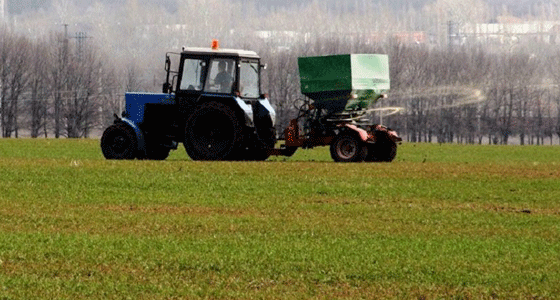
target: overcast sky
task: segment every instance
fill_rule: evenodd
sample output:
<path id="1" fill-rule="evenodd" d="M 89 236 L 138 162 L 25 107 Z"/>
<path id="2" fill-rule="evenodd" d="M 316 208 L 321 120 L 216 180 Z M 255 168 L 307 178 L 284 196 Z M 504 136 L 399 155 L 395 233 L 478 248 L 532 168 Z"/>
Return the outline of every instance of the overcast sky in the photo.
<path id="1" fill-rule="evenodd" d="M 508 6 L 509 11 L 516 14 L 523 14 L 528 11 L 530 6 L 539 3 L 547 3 L 552 1 L 557 2 L 556 0 L 486 0 L 487 3 L 496 8 L 500 8 L 504 5 Z M 47 9 L 50 7 L 52 0 L 6 0 L 8 7 L 8 11 L 13 14 L 20 14 L 30 10 Z M 311 0 L 293 0 L 289 1 L 283 0 L 223 0 L 226 1 L 231 1 L 252 2 L 256 3 L 260 10 L 268 10 L 277 7 L 309 3 Z M 437 0 L 372 0 L 370 1 L 385 3 L 395 9 L 410 7 L 420 8 L 427 3 L 432 2 Z M 164 7 L 172 13 L 177 7 L 176 0 L 136 0 L 140 3 L 148 3 L 160 5 Z M 128 0 L 96 0 L 108 4 L 124 4 Z M 90 0 L 74 0 L 74 2 L 83 7 L 87 6 L 94 2 Z M 357 0 L 321 0 L 331 3 L 345 1 L 352 3 Z"/>

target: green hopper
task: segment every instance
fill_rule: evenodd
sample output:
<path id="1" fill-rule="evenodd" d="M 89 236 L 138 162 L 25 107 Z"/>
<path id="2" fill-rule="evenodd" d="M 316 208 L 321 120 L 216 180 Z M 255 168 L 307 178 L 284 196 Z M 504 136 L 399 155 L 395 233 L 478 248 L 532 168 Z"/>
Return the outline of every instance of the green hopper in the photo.
<path id="1" fill-rule="evenodd" d="M 298 61 L 301 84 L 301 92 L 314 101 L 314 106 L 319 109 L 324 109 L 330 114 L 366 109 L 390 90 L 389 63 L 388 55 L 372 54 L 346 54 L 339 55 L 308 57 L 299 57 Z"/>

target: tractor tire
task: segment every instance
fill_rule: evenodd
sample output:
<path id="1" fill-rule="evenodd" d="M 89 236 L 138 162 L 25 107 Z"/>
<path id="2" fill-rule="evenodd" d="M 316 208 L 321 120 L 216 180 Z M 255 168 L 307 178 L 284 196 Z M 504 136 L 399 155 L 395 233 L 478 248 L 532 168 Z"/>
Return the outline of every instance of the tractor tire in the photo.
<path id="1" fill-rule="evenodd" d="M 248 148 L 244 150 L 240 153 L 239 160 L 248 161 L 263 161 L 267 160 L 270 156 L 269 150 L 266 148 L 256 146 L 254 147 Z"/>
<path id="2" fill-rule="evenodd" d="M 246 149 L 241 151 L 241 152 L 238 157 L 233 158 L 236 160 L 247 161 L 264 161 L 269 158 L 270 155 L 266 149 L 260 148 L 248 148 Z"/>
<path id="3" fill-rule="evenodd" d="M 365 161 L 370 162 L 389 162 L 393 161 L 396 156 L 397 152 L 397 147 L 396 143 L 389 138 L 386 133 L 381 133 L 377 132 L 376 135 L 376 143 L 368 145 L 368 154 Z"/>
<path id="4" fill-rule="evenodd" d="M 337 136 L 333 141 L 330 146 L 330 152 L 332 159 L 336 162 L 362 162 L 367 157 L 368 149 L 366 145 L 357 135 L 353 134 L 344 133 Z"/>
<path id="5" fill-rule="evenodd" d="M 228 160 L 232 159 L 237 155 L 242 139 L 242 125 L 241 121 L 230 107 L 224 104 L 216 102 L 209 102 L 201 105 L 189 118 L 185 129 L 184 145 L 188 155 L 194 160 Z"/>
<path id="6" fill-rule="evenodd" d="M 133 129 L 126 125 L 121 123 L 120 123 L 109 126 L 104 132 L 101 139 L 101 147 L 103 155 L 107 159 L 134 159 L 137 153 L 138 143 L 136 135 Z"/>
<path id="7" fill-rule="evenodd" d="M 169 148 L 153 146 L 149 147 L 147 147 L 147 153 L 146 158 L 149 160 L 164 160 L 169 156 L 170 150 Z"/>
<path id="8" fill-rule="evenodd" d="M 264 161 L 270 157 L 270 150 L 273 149 L 276 143 L 276 131 L 274 127 L 270 118 L 266 119 L 260 120 L 255 120 L 255 123 L 257 135 L 257 140 L 253 141 L 249 149 L 245 152 L 245 156 L 242 160 L 257 161 Z"/>

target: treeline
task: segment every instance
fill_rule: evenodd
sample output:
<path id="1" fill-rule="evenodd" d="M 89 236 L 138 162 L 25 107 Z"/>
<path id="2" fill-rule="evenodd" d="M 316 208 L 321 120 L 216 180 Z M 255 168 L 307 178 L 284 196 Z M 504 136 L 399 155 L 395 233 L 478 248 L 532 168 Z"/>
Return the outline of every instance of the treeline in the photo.
<path id="1" fill-rule="evenodd" d="M 560 52 L 553 46 L 544 44 L 509 47 L 501 51 L 489 50 L 481 46 L 445 48 L 437 48 L 427 45 L 407 45 L 391 39 L 373 43 L 358 39 L 349 40 L 344 36 L 329 36 L 293 40 L 289 46 L 240 37 L 236 43 L 226 47 L 256 50 L 270 67 L 263 74 L 263 91 L 268 92 L 277 110 L 279 133 L 297 113 L 295 106 L 302 100 L 296 57 L 350 53 L 381 53 L 389 55 L 392 87 L 389 97 L 375 104 L 378 111 L 372 113 L 372 120 L 392 127 L 411 142 L 447 142 L 509 144 L 515 138 L 517 144 L 545 144 L 557 141 L 560 136 Z M 115 60 L 92 40 L 87 42 L 61 34 L 53 34 L 37 39 L 30 39 L 5 29 L 0 31 L 0 127 L 3 137 L 96 137 L 112 120 L 112 114 L 122 112 L 125 91 L 143 91 L 160 92 L 163 79 L 163 52 L 170 49 L 161 49 L 161 57 L 149 58 L 160 63 L 160 67 L 147 71 L 141 60 Z"/>
<path id="2" fill-rule="evenodd" d="M 3 137 L 18 137 L 22 136 L 41 137 L 61 137 L 78 138 L 91 136 L 92 132 L 105 124 L 107 119 L 119 106 L 123 91 L 120 87 L 115 68 L 105 57 L 103 53 L 94 47 L 80 45 L 61 34 L 54 34 L 34 41 L 5 29 L 0 29 L 0 127 Z"/>
<path id="3" fill-rule="evenodd" d="M 554 137 L 560 137 L 560 99 L 558 91 L 560 54 L 555 48 L 546 49 L 546 45 L 540 45 L 541 49 L 519 49 L 496 53 L 490 53 L 480 48 L 467 48 L 450 51 L 431 51 L 427 49 L 405 49 L 402 56 L 398 54 L 392 56 L 395 99 L 383 105 L 403 106 L 404 111 L 398 118 L 394 117 L 390 120 L 405 133 L 409 141 L 476 143 L 509 144 L 514 136 L 519 144 L 544 144 L 547 137 L 552 144 Z"/>
<path id="4" fill-rule="evenodd" d="M 469 47 L 437 49 L 421 45 L 406 45 L 390 41 L 375 45 L 359 43 L 351 44 L 334 39 L 317 41 L 311 44 L 300 44 L 299 47 L 279 52 L 264 48 L 260 50 L 271 66 L 266 79 L 267 86 L 278 111 L 279 124 L 285 125 L 294 114 L 293 104 L 303 97 L 299 92 L 299 82 L 297 66 L 297 56 L 351 53 L 384 53 L 390 56 L 391 88 L 389 97 L 378 102 L 374 108 L 379 110 L 372 113 L 372 120 L 390 126 L 411 142 L 476 143 L 509 144 L 513 142 L 523 144 L 539 144 L 552 143 L 560 138 L 560 96 L 558 84 L 560 80 L 560 52 L 553 46 L 541 44 L 536 47 L 518 47 L 496 52 L 491 52 L 482 47 Z"/>

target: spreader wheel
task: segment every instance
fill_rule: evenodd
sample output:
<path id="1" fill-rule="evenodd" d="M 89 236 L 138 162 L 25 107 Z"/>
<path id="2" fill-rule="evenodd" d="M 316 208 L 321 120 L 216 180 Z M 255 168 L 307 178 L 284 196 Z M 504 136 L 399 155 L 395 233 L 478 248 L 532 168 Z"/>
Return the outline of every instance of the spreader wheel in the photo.
<path id="1" fill-rule="evenodd" d="M 109 126 L 104 132 L 101 139 L 101 146 L 103 155 L 107 159 L 134 159 L 136 155 L 138 142 L 135 133 L 133 129 L 121 123 Z"/>
<path id="2" fill-rule="evenodd" d="M 284 151 L 283 155 L 289 157 L 290 157 L 294 155 L 298 148 L 299 147 L 291 146 L 286 146 L 284 150 Z"/>
<path id="3" fill-rule="evenodd" d="M 376 144 L 368 144 L 368 154 L 365 160 L 369 162 L 389 162 L 393 161 L 396 156 L 397 152 L 397 144 L 388 137 L 386 133 L 377 132 L 376 135 Z"/>
<path id="4" fill-rule="evenodd" d="M 334 139 L 330 146 L 330 150 L 331 156 L 335 162 L 359 162 L 364 161 L 367 155 L 368 151 L 366 144 L 358 137 L 353 134 L 341 134 Z"/>
<path id="5" fill-rule="evenodd" d="M 224 160 L 233 159 L 240 146 L 242 138 L 242 126 L 234 111 L 226 105 L 218 102 L 208 102 L 199 107 L 189 118 L 185 130 L 185 134 L 184 145 L 189 156 L 194 160 Z"/>

